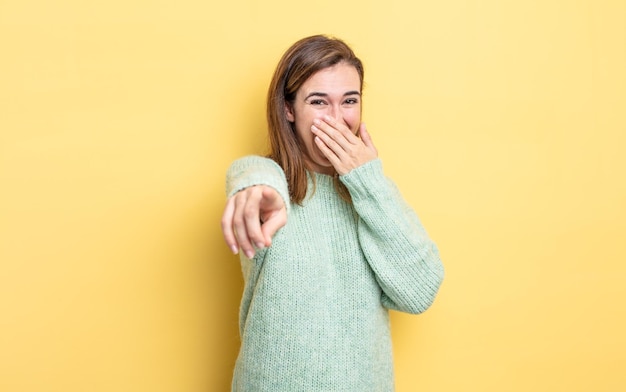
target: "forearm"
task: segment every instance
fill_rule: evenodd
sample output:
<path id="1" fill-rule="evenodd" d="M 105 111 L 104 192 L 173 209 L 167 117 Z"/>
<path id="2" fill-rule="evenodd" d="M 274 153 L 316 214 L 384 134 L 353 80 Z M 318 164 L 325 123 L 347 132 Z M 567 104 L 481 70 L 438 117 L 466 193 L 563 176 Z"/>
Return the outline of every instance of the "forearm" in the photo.
<path id="1" fill-rule="evenodd" d="M 360 217 L 359 230 L 359 239 L 365 255 L 384 293 L 382 301 L 386 307 L 411 313 L 421 313 L 432 304 L 443 278 L 443 268 L 436 245 L 428 236 L 416 214 L 403 199 L 393 183 L 384 176 L 380 161 L 376 160 L 354 170 L 341 178 L 350 191 L 355 208 Z"/>
<path id="2" fill-rule="evenodd" d="M 289 193 L 285 175 L 281 167 L 271 159 L 253 155 L 244 157 L 238 159 L 232 163 L 227 172 L 226 181 L 226 193 L 228 198 L 243 189 L 257 185 L 265 185 L 274 188 L 280 195 L 289 210 Z"/>

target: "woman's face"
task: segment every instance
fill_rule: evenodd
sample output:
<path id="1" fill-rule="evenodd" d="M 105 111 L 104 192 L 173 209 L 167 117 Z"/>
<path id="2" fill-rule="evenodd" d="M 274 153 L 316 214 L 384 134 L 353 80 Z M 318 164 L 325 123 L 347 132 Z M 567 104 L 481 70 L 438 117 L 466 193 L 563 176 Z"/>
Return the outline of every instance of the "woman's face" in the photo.
<path id="1" fill-rule="evenodd" d="M 361 114 L 361 93 L 360 89 L 361 83 L 357 70 L 351 65 L 343 62 L 321 70 L 312 75 L 300 88 L 296 93 L 295 102 L 286 106 L 286 114 L 288 121 L 294 125 L 296 134 L 305 154 L 304 158 L 311 170 L 324 174 L 334 174 L 334 169 L 332 165 L 315 144 L 311 129 L 314 119 L 321 119 L 325 114 L 332 117 L 339 123 L 344 123 L 355 135 L 360 126 Z"/>

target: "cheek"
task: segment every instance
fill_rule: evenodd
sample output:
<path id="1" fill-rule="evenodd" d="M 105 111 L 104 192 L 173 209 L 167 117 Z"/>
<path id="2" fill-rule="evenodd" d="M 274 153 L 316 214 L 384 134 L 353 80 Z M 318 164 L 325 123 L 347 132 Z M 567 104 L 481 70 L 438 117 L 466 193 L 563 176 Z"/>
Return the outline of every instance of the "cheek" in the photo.
<path id="1" fill-rule="evenodd" d="M 295 124 L 299 135 L 304 141 L 308 141 L 313 139 L 313 134 L 311 128 L 313 124 L 313 120 L 322 116 L 316 113 L 307 112 L 303 112 L 296 118 L 296 122 Z"/>
<path id="2" fill-rule="evenodd" d="M 357 132 L 360 125 L 361 119 L 361 114 L 360 110 L 355 110 L 344 113 L 344 120 L 353 133 Z"/>
<path id="3" fill-rule="evenodd" d="M 297 135 L 301 143 L 304 143 L 304 145 L 310 145 L 314 144 L 313 139 L 313 134 L 310 128 L 312 124 L 312 118 L 310 121 L 301 117 L 296 120 L 295 126 Z"/>

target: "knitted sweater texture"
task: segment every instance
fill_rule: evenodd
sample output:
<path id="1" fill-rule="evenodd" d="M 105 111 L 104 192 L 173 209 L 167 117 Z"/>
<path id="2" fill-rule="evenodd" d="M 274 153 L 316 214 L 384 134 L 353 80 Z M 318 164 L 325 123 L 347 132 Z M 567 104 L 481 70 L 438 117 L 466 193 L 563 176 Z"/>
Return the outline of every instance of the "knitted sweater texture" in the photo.
<path id="1" fill-rule="evenodd" d="M 416 214 L 404 201 L 395 186 L 383 173 L 380 160 L 371 161 L 339 177 L 351 193 L 352 203 L 346 202 L 337 194 L 331 176 L 310 173 L 307 196 L 301 205 L 291 204 L 284 172 L 273 160 L 257 156 L 250 156 L 234 161 L 227 174 L 227 192 L 229 196 L 247 187 L 261 184 L 270 186 L 277 190 L 287 205 L 287 224 L 275 234 L 271 247 L 259 250 L 252 259 L 240 255 L 245 286 L 240 308 L 240 326 L 241 346 L 234 372 L 232 390 L 238 392 L 291 392 L 306 391 L 385 392 L 394 390 L 394 381 L 388 309 L 417 314 L 426 310 L 432 303 L 443 278 L 443 269 L 436 246 L 428 237 Z"/>

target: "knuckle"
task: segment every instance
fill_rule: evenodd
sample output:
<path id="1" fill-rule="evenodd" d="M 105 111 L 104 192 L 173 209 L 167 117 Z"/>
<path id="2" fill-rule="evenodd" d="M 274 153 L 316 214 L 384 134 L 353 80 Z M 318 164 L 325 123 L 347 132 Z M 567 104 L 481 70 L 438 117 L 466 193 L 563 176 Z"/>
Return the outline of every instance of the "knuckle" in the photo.
<path id="1" fill-rule="evenodd" d="M 247 206 L 243 213 L 243 216 L 245 220 L 253 219 L 254 218 L 258 215 L 257 211 L 254 207 L 250 206 Z"/>
<path id="2" fill-rule="evenodd" d="M 235 227 L 239 227 L 243 225 L 244 222 L 243 217 L 242 215 L 237 215 L 233 218 L 232 222 Z"/>
<path id="3" fill-rule="evenodd" d="M 245 204 L 247 199 L 246 195 L 240 192 L 233 196 L 234 200 L 234 204 L 236 207 L 236 208 L 241 206 Z"/>

